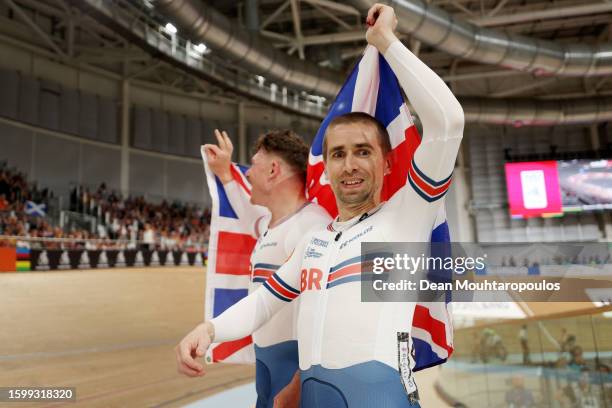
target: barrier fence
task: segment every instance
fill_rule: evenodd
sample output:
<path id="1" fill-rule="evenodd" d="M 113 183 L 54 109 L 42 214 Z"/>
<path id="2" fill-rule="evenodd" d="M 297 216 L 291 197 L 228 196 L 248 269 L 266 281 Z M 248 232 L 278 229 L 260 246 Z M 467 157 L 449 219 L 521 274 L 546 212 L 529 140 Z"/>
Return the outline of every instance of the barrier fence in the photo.
<path id="1" fill-rule="evenodd" d="M 167 249 L 150 248 L 142 243 L 130 241 L 92 240 L 79 240 L 59 238 L 29 239 L 22 237 L 14 237 L 0 236 L 0 272 L 33 271 L 105 268 L 126 267 L 171 266 L 206 266 L 207 252 L 199 248 Z M 40 248 L 30 248 L 32 241 L 42 244 Z M 98 248 L 90 248 L 97 245 L 101 246 Z M 54 246 L 56 247 L 45 247 L 45 245 Z"/>

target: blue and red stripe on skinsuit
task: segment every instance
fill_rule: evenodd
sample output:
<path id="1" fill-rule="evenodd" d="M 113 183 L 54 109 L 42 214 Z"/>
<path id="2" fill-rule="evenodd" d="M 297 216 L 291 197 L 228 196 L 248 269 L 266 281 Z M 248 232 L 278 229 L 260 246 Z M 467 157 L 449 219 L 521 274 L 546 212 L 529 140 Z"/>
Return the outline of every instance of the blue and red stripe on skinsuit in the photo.
<path id="1" fill-rule="evenodd" d="M 275 273 L 263 284 L 274 296 L 283 301 L 289 302 L 293 300 L 299 296 L 300 291 L 292 287 L 285 282 Z"/>
<path id="2" fill-rule="evenodd" d="M 341 284 L 361 280 L 361 256 L 358 256 L 351 258 L 344 261 L 329 269 L 330 271 L 326 288 L 328 289 Z"/>
<path id="3" fill-rule="evenodd" d="M 252 282 L 264 282 L 270 278 L 280 266 L 271 264 L 262 263 L 258 263 L 254 265 L 252 275 Z"/>
<path id="4" fill-rule="evenodd" d="M 435 181 L 425 175 L 418 167 L 413 159 L 410 164 L 409 173 L 409 181 L 411 185 L 420 196 L 428 202 L 432 202 L 437 200 L 444 196 L 446 192 L 447 192 L 451 182 L 452 174 L 440 181 Z"/>
<path id="5" fill-rule="evenodd" d="M 372 273 L 372 263 L 375 258 L 381 257 L 383 258 L 393 256 L 393 254 L 389 252 L 373 252 L 347 259 L 332 267 L 328 276 L 327 289 L 345 283 L 357 281 L 361 281 L 362 269 L 368 275 Z"/>

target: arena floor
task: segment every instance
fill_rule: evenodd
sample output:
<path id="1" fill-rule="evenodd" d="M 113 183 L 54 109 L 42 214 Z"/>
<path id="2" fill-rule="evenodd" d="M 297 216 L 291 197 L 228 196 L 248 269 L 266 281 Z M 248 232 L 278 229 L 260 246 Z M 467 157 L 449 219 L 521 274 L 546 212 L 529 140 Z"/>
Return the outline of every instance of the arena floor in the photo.
<path id="1" fill-rule="evenodd" d="M 77 403 L 19 404 L 20 407 L 35 406 L 119 407 L 123 406 L 178 407 L 253 380 L 254 368 L 249 366 L 229 365 L 210 366 L 208 375 L 203 378 L 192 379 L 177 375 L 173 347 L 203 316 L 204 269 L 195 267 L 173 268 L 144 268 L 16 273 L 0 273 L 0 326 L 0 386 L 49 386 L 76 387 Z M 433 384 L 438 372 L 434 369 L 418 375 L 424 407 L 444 407 L 433 391 Z"/>
<path id="2" fill-rule="evenodd" d="M 181 267 L 173 270 L 162 268 L 16 273 L 0 274 L 0 297 L 2 305 L 0 312 L 0 383 L 4 386 L 76 386 L 78 403 L 69 406 L 139 406 L 176 407 L 252 380 L 254 371 L 250 366 L 222 365 L 209 367 L 209 374 L 204 378 L 193 379 L 179 376 L 176 371 L 173 347 L 203 316 L 203 292 L 205 276 L 202 268 Z"/>

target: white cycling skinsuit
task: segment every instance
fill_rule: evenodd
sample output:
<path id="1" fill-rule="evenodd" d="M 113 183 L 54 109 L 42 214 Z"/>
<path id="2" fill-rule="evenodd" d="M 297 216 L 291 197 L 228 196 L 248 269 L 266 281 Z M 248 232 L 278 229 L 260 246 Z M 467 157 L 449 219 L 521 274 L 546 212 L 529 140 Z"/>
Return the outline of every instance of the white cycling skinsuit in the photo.
<path id="1" fill-rule="evenodd" d="M 322 228 L 329 224 L 331 218 L 325 209 L 314 203 L 307 203 L 294 213 L 278 221 L 274 227 L 269 228 L 271 214 L 264 207 L 254 206 L 249 202 L 249 198 L 235 180 L 223 185 L 229 201 L 239 219 L 253 221 L 249 229 L 251 234 L 257 241 L 250 258 L 251 281 L 249 285 L 249 293 L 254 292 L 289 258 L 304 235 L 311 231 Z M 255 331 L 252 336 L 256 354 L 256 372 L 257 408 L 272 408 L 275 396 L 290 383 L 298 369 L 298 347 L 296 339 L 296 321 L 298 302 L 288 304 Z"/>
<path id="2" fill-rule="evenodd" d="M 395 40 L 383 55 L 397 77 L 423 124 L 423 137 L 410 165 L 408 181 L 391 199 L 371 211 L 344 222 L 334 221 L 325 229 L 308 234 L 298 245 L 293 255 L 263 286 L 212 320 L 215 330 L 215 342 L 241 338 L 254 331 L 271 318 L 283 305 L 299 296 L 298 333 L 299 359 L 302 387 L 302 407 L 343 407 L 358 408 L 418 406 L 416 388 L 412 375 L 410 353 L 412 341 L 409 336 L 415 303 L 361 302 L 361 270 L 360 259 L 362 242 L 429 242 L 435 219 L 449 185 L 463 131 L 464 118 L 461 106 L 443 81 L 400 42 Z"/>

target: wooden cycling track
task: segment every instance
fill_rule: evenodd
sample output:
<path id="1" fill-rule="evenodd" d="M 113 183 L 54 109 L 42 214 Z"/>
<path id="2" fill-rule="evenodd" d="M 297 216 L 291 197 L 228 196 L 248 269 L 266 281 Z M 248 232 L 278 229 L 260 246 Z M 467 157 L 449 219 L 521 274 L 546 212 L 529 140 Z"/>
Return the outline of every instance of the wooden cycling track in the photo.
<path id="1" fill-rule="evenodd" d="M 0 386 L 76 387 L 77 402 L 19 403 L 19 407 L 65 406 L 74 407 L 178 407 L 253 380 L 255 368 L 244 365 L 210 365 L 206 377 L 193 379 L 177 375 L 173 348 L 177 342 L 203 318 L 205 269 L 195 267 L 174 268 L 137 268 L 11 273 L 0 273 Z M 420 374 L 417 378 L 423 399 L 422 406 L 444 406 L 432 390 L 437 370 L 433 369 Z M 0 405 L 15 407 L 14 403 Z"/>

